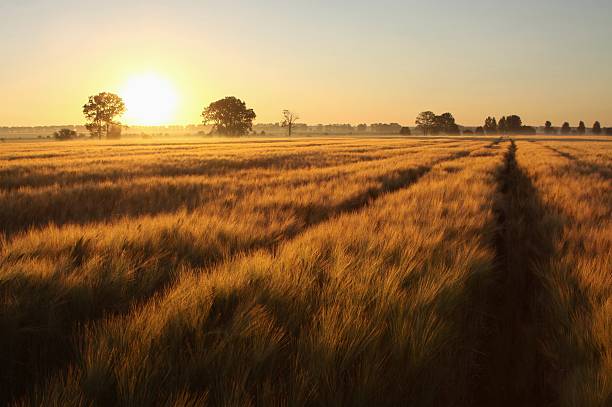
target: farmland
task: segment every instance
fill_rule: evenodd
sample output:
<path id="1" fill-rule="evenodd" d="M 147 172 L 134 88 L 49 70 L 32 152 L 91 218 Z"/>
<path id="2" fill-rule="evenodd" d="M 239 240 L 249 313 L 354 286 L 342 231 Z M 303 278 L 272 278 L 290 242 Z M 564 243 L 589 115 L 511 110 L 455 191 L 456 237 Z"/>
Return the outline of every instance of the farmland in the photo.
<path id="1" fill-rule="evenodd" d="M 564 137 L 398 138 L 316 137 L 308 138 L 228 138 L 167 141 L 92 141 L 4 143 L 0 148 L 0 404 L 27 405 L 456 405 L 460 406 L 527 405 L 600 406 L 612 404 L 612 139 L 603 137 L 582 141 Z"/>

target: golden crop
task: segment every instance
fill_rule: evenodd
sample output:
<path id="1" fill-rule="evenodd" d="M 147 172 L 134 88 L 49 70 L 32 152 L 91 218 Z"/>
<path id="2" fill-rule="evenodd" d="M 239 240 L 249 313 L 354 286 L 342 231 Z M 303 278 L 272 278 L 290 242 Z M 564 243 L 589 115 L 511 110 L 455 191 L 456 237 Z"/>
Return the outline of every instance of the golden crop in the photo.
<path id="1" fill-rule="evenodd" d="M 0 151 L 0 401 L 21 405 L 530 405 L 605 405 L 612 398 L 611 149 L 605 139 L 598 143 L 456 138 L 420 139 L 311 138 L 149 142 L 7 143 Z"/>

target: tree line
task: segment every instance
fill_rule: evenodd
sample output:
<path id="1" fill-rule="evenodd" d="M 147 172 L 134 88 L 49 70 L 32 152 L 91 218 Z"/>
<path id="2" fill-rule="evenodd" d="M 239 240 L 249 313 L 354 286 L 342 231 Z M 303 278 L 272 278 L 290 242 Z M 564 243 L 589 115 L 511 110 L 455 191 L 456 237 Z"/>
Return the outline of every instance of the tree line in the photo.
<path id="1" fill-rule="evenodd" d="M 545 122 L 544 130 L 545 134 L 570 134 L 574 132 L 579 135 L 585 135 L 587 129 L 584 122 L 580 121 L 578 126 L 574 131 L 568 122 L 563 123 L 560 129 L 555 128 L 549 120 Z M 591 133 L 595 135 L 602 134 L 603 130 L 601 125 L 599 121 L 595 121 L 591 128 Z M 612 129 L 610 128 L 606 129 L 606 134 L 612 134 Z"/>
<path id="2" fill-rule="evenodd" d="M 240 136 L 251 133 L 256 115 L 255 111 L 247 106 L 245 102 L 235 97 L 229 96 L 211 103 L 202 112 L 202 124 L 212 126 L 211 134 Z M 86 126 L 92 137 L 100 139 L 105 138 L 117 138 L 121 136 L 122 124 L 115 119 L 126 111 L 126 107 L 120 96 L 112 93 L 104 92 L 89 97 L 88 101 L 83 107 L 83 113 L 87 121 Z M 425 135 L 448 134 L 448 135 L 461 134 L 461 130 L 452 114 L 448 112 L 438 115 L 431 111 L 426 111 L 419 114 L 415 119 L 416 130 Z M 483 126 L 478 126 L 475 130 L 475 134 L 536 134 L 536 129 L 530 126 L 525 126 L 518 115 L 502 116 L 499 121 L 494 117 L 486 117 Z M 299 115 L 291 110 L 283 110 L 281 126 L 287 129 L 287 134 L 291 137 Z M 77 133 L 69 129 L 63 129 L 55 133 L 55 139 L 65 140 L 75 138 Z M 544 128 L 545 134 L 557 134 L 557 129 L 553 127 L 551 121 L 546 121 Z M 398 134 L 407 135 L 411 134 L 410 127 L 392 126 Z M 565 122 L 558 131 L 562 134 L 571 134 L 573 131 L 569 123 Z M 592 127 L 592 134 L 601 134 L 603 131 L 600 123 L 596 121 Z M 585 122 L 581 121 L 574 134 L 586 134 Z M 612 129 L 608 128 L 605 133 L 612 134 Z M 470 130 L 464 130 L 464 134 L 474 133 Z M 367 125 L 359 125 L 358 129 Z"/>

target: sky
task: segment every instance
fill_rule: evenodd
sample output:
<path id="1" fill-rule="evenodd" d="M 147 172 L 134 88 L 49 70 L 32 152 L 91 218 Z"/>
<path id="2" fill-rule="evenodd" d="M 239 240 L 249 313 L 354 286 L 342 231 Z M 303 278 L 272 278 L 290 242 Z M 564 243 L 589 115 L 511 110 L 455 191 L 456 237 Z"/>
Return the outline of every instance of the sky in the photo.
<path id="1" fill-rule="evenodd" d="M 283 109 L 295 110 L 306 124 L 396 122 L 411 126 L 419 111 L 452 112 L 461 125 L 479 125 L 488 116 L 519 114 L 527 124 L 538 125 L 550 119 L 556 126 L 567 120 L 575 126 L 580 119 L 589 125 L 596 119 L 612 127 L 612 1 L 608 0 L 486 0 L 391 0 L 365 1 L 313 0 L 297 2 L 289 0 L 199 0 L 105 0 L 0 0 L 0 126 L 83 124 L 82 107 L 89 96 L 104 91 L 137 94 L 131 112 L 148 107 L 155 98 L 143 95 L 138 103 L 139 89 L 129 85 L 152 75 L 172 89 L 173 111 L 158 124 L 198 124 L 204 106 L 227 95 L 242 98 L 258 115 L 256 123 L 278 122 Z M 145 124 L 129 118 L 129 104 L 125 124 Z"/>

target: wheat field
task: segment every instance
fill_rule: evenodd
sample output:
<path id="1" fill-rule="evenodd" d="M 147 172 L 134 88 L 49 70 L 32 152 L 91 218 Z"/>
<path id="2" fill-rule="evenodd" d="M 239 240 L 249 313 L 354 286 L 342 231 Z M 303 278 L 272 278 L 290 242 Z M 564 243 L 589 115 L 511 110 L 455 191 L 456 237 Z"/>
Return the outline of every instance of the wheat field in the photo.
<path id="1" fill-rule="evenodd" d="M 612 406 L 612 141 L 604 137 L 587 141 L 538 138 L 395 138 L 311 137 L 307 138 L 186 139 L 173 141 L 61 142 L 4 143 L 0 149 L 0 404 L 59 406 L 339 405 L 490 406 Z"/>

